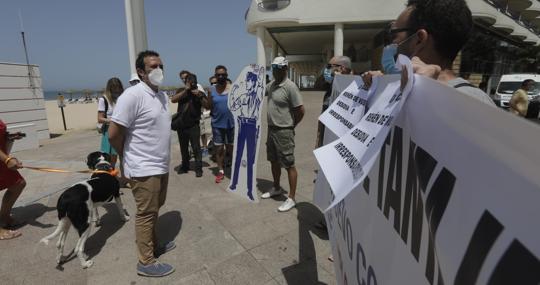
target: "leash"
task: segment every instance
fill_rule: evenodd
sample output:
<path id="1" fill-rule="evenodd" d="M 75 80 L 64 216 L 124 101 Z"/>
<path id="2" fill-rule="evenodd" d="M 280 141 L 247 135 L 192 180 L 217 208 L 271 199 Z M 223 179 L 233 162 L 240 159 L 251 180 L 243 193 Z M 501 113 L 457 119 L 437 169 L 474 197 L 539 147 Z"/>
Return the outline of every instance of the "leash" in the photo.
<path id="1" fill-rule="evenodd" d="M 89 170 L 73 171 L 60 169 L 50 168 L 41 167 L 23 166 L 23 168 L 39 171 L 45 172 L 60 173 L 70 173 L 95 174 L 104 173 L 109 174 L 113 176 L 117 176 L 118 172 L 118 170 L 117 169 L 113 169 L 109 171 L 101 170 Z"/>

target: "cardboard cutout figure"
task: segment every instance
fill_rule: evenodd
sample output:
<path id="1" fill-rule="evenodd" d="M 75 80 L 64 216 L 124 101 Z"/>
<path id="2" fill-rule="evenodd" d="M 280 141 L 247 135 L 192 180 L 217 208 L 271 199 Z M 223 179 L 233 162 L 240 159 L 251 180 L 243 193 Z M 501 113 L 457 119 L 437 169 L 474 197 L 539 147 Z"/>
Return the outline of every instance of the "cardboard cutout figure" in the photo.
<path id="1" fill-rule="evenodd" d="M 253 64 L 244 68 L 237 79 L 232 86 L 230 91 L 228 100 L 229 108 L 235 118 L 235 144 L 234 148 L 231 183 L 229 186 L 229 191 L 235 192 L 247 197 L 250 201 L 257 202 L 259 198 L 253 193 L 256 186 L 256 164 L 259 147 L 260 121 L 265 85 L 265 67 Z"/>

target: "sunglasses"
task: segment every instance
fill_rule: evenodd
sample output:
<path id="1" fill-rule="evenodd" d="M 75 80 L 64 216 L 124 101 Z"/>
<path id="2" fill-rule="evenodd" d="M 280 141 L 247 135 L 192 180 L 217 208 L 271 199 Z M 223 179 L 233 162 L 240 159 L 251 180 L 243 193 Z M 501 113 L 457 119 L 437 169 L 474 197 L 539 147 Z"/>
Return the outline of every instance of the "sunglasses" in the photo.
<path id="1" fill-rule="evenodd" d="M 280 70 L 288 68 L 287 67 L 287 65 L 283 65 L 273 64 L 271 65 L 272 69 L 280 69 Z"/>
<path id="2" fill-rule="evenodd" d="M 342 65 L 334 64 L 328 64 L 327 63 L 326 68 L 329 69 L 336 67 L 342 67 Z"/>
<path id="3" fill-rule="evenodd" d="M 388 30 L 388 34 L 392 36 L 398 33 L 402 32 L 406 32 L 413 31 L 413 29 L 411 28 L 393 28 Z"/>
<path id="4" fill-rule="evenodd" d="M 226 77 L 229 75 L 226 73 L 222 73 L 224 74 L 215 74 L 215 77 Z"/>

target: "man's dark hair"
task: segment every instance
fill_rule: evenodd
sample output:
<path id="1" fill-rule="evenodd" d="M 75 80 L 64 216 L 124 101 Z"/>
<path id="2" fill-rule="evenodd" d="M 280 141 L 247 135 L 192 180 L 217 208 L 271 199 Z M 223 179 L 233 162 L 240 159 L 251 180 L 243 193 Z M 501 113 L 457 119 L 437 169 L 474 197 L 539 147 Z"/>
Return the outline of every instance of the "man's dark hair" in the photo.
<path id="1" fill-rule="evenodd" d="M 468 40 L 473 24 L 471 11 L 464 0 L 408 0 L 406 7 L 412 7 L 409 19 L 408 28 L 412 29 L 409 34 L 415 33 L 418 29 L 425 29 L 433 38 L 436 52 L 447 59 L 453 61 L 458 53 Z"/>
<path id="2" fill-rule="evenodd" d="M 227 68 L 225 66 L 221 65 L 217 65 L 215 68 L 216 73 L 218 71 L 216 70 L 223 69 L 226 71 L 227 71 Z"/>
<path id="3" fill-rule="evenodd" d="M 521 87 L 526 87 L 526 85 L 528 85 L 530 83 L 534 83 L 536 82 L 532 79 L 527 79 L 523 81 L 521 85 Z"/>
<path id="4" fill-rule="evenodd" d="M 139 53 L 136 60 L 136 69 L 140 69 L 144 70 L 145 69 L 144 58 L 151 56 L 154 56 L 159 57 L 159 55 L 157 52 L 150 50 L 146 50 Z"/>
<path id="5" fill-rule="evenodd" d="M 189 75 L 190 73 L 190 72 L 186 70 L 181 70 L 183 71 L 180 71 L 179 75 L 181 78 L 183 74 L 185 74 Z"/>

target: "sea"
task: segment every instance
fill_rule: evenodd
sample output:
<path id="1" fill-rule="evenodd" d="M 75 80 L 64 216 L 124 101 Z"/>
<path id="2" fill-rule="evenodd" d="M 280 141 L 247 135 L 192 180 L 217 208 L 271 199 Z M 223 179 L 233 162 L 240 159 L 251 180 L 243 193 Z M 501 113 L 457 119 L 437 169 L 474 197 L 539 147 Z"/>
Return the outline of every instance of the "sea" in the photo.
<path id="1" fill-rule="evenodd" d="M 44 99 L 47 101 L 53 100 L 57 100 L 57 98 L 60 92 L 63 96 L 64 96 L 65 100 L 72 99 L 76 100 L 82 97 L 84 98 L 85 94 L 83 91 L 75 91 L 71 93 L 68 93 L 64 91 L 44 91 Z M 99 93 L 95 91 L 90 91 L 91 96 L 95 99 L 97 97 Z"/>
<path id="2" fill-rule="evenodd" d="M 69 93 L 65 91 L 44 91 L 44 99 L 47 101 L 55 101 L 60 93 L 64 96 L 65 100 L 74 99 L 72 100 L 77 100 L 80 98 L 84 98 L 87 91 L 72 91 L 74 92 Z M 92 98 L 97 98 L 102 95 L 102 91 L 89 91 L 90 94 Z M 176 89 L 170 90 L 163 90 L 170 96 L 174 95 L 174 94 L 177 87 L 174 88 Z"/>

